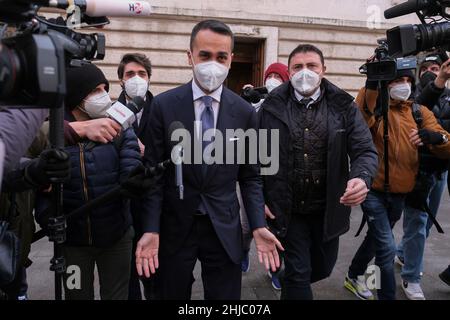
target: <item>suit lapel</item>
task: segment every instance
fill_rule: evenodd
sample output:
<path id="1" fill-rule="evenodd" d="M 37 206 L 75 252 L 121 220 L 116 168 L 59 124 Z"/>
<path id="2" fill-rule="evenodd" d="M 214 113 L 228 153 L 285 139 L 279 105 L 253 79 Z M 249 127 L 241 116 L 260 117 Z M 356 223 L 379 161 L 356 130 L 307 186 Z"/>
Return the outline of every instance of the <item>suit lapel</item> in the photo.
<path id="1" fill-rule="evenodd" d="M 194 104 L 193 97 L 192 86 L 192 82 L 190 82 L 184 86 L 177 96 L 179 103 L 177 106 L 174 106 L 175 110 L 175 120 L 182 122 L 186 130 L 188 130 L 191 136 L 191 162 L 192 164 L 188 166 L 183 166 L 186 168 L 185 172 L 191 170 L 198 184 L 199 185 L 202 180 L 201 165 L 193 164 L 194 158 L 194 139 L 196 139 L 196 133 L 194 128 L 195 116 Z"/>

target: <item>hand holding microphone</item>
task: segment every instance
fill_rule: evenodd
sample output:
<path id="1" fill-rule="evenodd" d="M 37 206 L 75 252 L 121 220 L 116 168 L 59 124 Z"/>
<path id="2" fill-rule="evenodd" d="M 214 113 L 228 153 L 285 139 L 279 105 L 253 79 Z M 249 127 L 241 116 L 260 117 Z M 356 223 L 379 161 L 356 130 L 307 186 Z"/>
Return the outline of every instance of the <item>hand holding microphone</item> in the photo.
<path id="1" fill-rule="evenodd" d="M 133 124 L 137 119 L 137 114 L 143 109 L 145 102 L 143 98 L 139 97 L 135 97 L 132 101 L 128 102 L 126 106 L 119 102 L 114 103 L 106 112 L 106 116 L 114 120 L 121 126 L 123 130 L 127 130 L 129 128 L 133 126 Z"/>

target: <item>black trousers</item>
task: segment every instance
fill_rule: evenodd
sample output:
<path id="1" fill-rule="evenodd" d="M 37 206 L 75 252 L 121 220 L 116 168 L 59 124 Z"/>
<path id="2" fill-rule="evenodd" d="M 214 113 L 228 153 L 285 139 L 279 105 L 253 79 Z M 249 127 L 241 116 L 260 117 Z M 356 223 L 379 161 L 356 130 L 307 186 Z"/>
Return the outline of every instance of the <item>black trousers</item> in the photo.
<path id="1" fill-rule="evenodd" d="M 318 215 L 297 215 L 293 216 L 288 227 L 288 231 L 283 243 L 285 249 L 284 256 L 285 269 L 282 281 L 282 287 L 281 300 L 313 300 L 313 295 L 310 284 L 323 279 L 330 275 L 335 265 L 337 259 L 339 243 L 339 237 L 328 242 L 323 242 L 324 215 Z"/>
<path id="2" fill-rule="evenodd" d="M 183 245 L 175 254 L 165 256 L 164 252 L 160 252 L 160 262 L 158 283 L 157 287 L 160 292 L 159 297 L 164 300 L 190 300 L 192 285 L 194 281 L 193 272 L 197 260 L 201 261 L 201 275 L 203 282 L 205 300 L 239 300 L 241 296 L 241 280 L 242 274 L 240 264 L 235 264 L 229 257 L 217 236 L 209 216 L 196 216 L 191 231 Z"/>

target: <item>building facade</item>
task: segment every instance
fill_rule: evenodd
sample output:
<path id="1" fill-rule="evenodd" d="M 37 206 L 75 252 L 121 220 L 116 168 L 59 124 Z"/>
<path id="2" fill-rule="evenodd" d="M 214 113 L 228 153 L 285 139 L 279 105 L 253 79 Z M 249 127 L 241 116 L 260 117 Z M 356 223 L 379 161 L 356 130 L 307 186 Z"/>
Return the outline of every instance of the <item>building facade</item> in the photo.
<path id="1" fill-rule="evenodd" d="M 418 19 L 413 15 L 386 21 L 383 16 L 384 10 L 403 1 L 381 0 L 245 0 L 151 0 L 153 15 L 143 18 L 113 18 L 110 25 L 104 30 L 107 37 L 107 58 L 99 64 L 112 82 L 112 95 L 116 98 L 120 90 L 116 70 L 122 55 L 129 52 L 143 52 L 151 59 L 153 66 L 153 73 L 151 81 L 151 91 L 157 94 L 184 83 L 192 79 L 192 72 L 188 64 L 187 51 L 189 47 L 190 32 L 195 24 L 204 19 L 219 19 L 229 24 L 236 36 L 235 56 L 227 85 L 237 92 L 243 84 L 251 83 L 257 86 L 262 85 L 262 75 L 267 66 L 276 61 L 286 63 L 290 53 L 299 43 L 311 43 L 322 49 L 325 56 L 327 68 L 327 78 L 354 96 L 364 82 L 364 76 L 358 73 L 359 68 L 373 52 L 377 44 L 377 39 L 385 37 L 385 30 L 399 24 L 418 23 Z"/>

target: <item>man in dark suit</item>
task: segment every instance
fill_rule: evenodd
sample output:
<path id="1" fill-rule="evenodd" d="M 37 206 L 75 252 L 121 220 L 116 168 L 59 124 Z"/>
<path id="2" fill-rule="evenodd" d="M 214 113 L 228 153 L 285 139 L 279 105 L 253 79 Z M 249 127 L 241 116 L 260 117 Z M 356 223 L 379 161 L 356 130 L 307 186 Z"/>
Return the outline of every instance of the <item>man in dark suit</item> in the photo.
<path id="1" fill-rule="evenodd" d="M 138 244 L 136 252 L 136 265 L 139 274 L 148 277 L 159 269 L 158 285 L 162 299 L 190 299 L 193 280 L 192 273 L 197 260 L 201 261 L 205 300 L 229 299 L 240 299 L 241 287 L 241 268 L 242 244 L 238 202 L 235 183 L 239 182 L 250 225 L 252 229 L 260 261 L 273 270 L 280 264 L 276 248 L 284 249 L 274 235 L 267 230 L 264 215 L 264 203 L 259 166 L 248 161 L 244 164 L 217 164 L 208 165 L 203 161 L 189 165 L 186 160 L 183 164 L 184 180 L 184 200 L 180 200 L 175 183 L 175 171 L 173 167 L 168 169 L 157 185 L 156 190 L 149 195 L 144 204 L 143 228 L 145 232 Z M 227 25 L 219 21 L 207 20 L 196 25 L 192 31 L 190 49 L 188 53 L 189 63 L 193 68 L 194 78 L 192 82 L 157 96 L 152 103 L 152 111 L 147 132 L 149 141 L 145 157 L 150 164 L 154 165 L 171 157 L 172 145 L 170 128 L 174 122 L 181 122 L 191 137 L 200 142 L 200 151 L 204 151 L 212 142 L 199 139 L 207 130 L 219 131 L 225 136 L 225 129 L 238 129 L 247 130 L 256 129 L 257 120 L 255 111 L 249 104 L 223 86 L 231 64 L 234 39 L 233 34 Z M 228 139 L 224 144 L 234 148 L 235 139 Z M 246 141 L 244 151 L 248 153 L 249 145 Z M 215 139 L 222 139 L 217 133 Z"/>
<path id="2" fill-rule="evenodd" d="M 146 143 L 145 134 L 147 124 L 150 118 L 150 109 L 153 98 L 153 96 L 149 89 L 149 85 L 152 72 L 152 67 L 151 62 L 146 55 L 138 53 L 128 53 L 123 56 L 118 67 L 117 72 L 121 87 L 123 89 L 118 101 L 125 105 L 133 99 L 138 96 L 144 99 L 145 103 L 142 110 L 137 115 L 137 120 L 133 125 L 140 147 L 142 156 L 144 155 Z M 133 226 L 135 230 L 135 241 L 133 242 L 134 250 L 136 249 L 137 242 L 143 234 L 141 219 L 141 213 L 143 209 L 140 201 L 131 201 L 131 211 L 133 219 Z M 134 266 L 135 264 L 134 253 L 131 262 L 133 266 L 129 286 L 129 300 L 141 300 L 142 296 L 140 283 L 138 275 Z M 154 282 L 149 279 L 142 282 L 146 299 L 151 299 L 154 295 Z"/>

